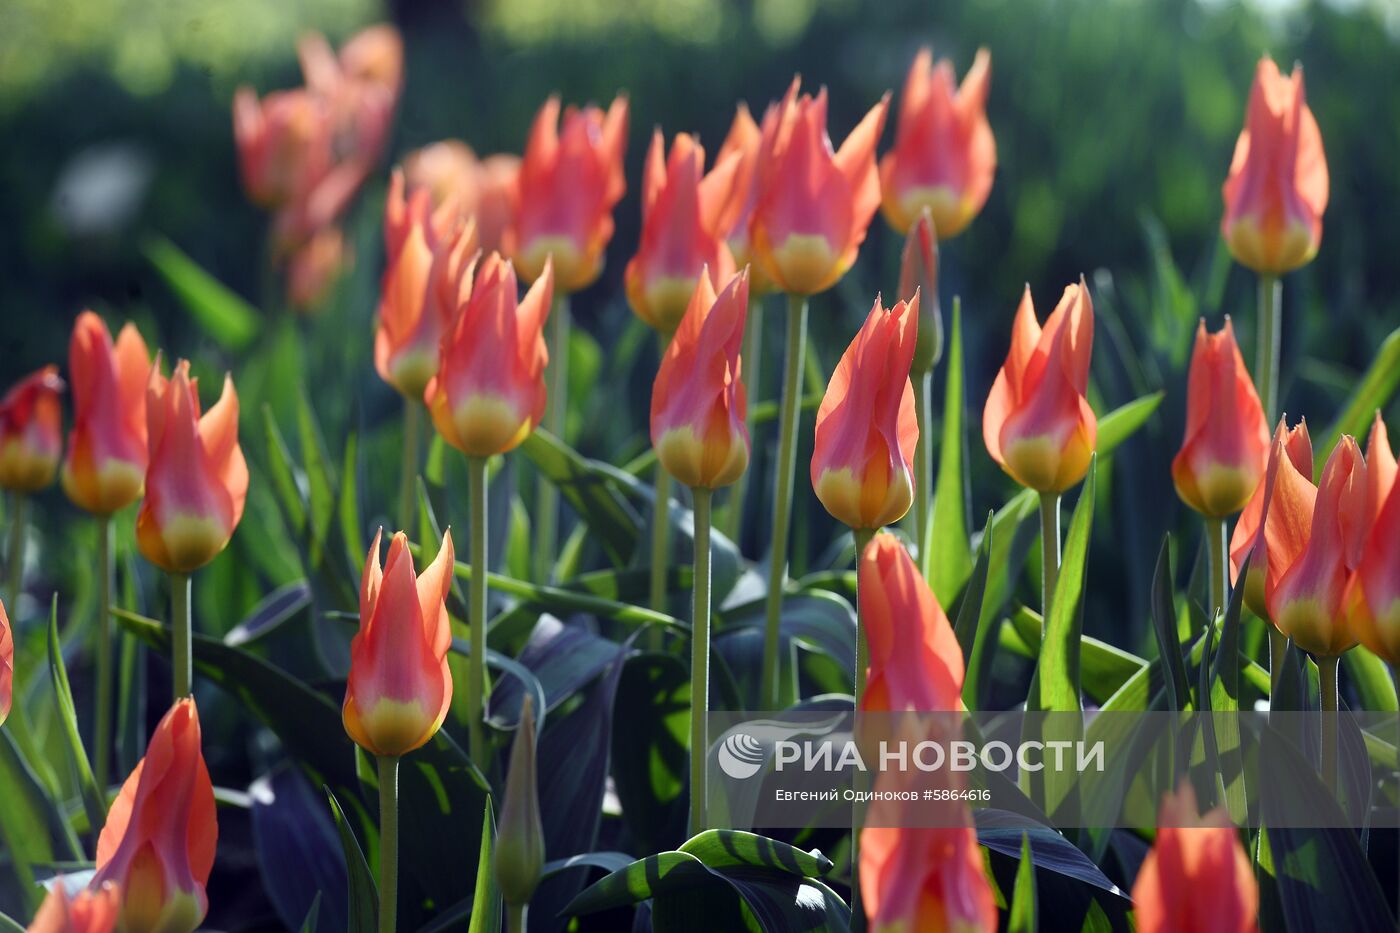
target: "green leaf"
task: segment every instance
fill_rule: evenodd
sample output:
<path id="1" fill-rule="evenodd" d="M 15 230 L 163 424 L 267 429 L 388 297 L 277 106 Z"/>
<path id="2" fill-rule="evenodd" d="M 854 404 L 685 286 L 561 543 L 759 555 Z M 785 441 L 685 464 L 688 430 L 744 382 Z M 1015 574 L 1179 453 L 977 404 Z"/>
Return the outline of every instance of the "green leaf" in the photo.
<path id="1" fill-rule="evenodd" d="M 324 440 L 314 412 L 304 392 L 298 395 L 297 422 L 299 438 L 307 483 L 310 522 L 309 531 L 309 553 L 310 567 L 320 567 L 326 537 L 335 508 L 335 481 L 330 468 Z"/>
<path id="2" fill-rule="evenodd" d="M 0 933 L 26 933 L 26 928 L 4 913 L 0 913 Z"/>
<path id="3" fill-rule="evenodd" d="M 1373 653 L 1364 651 L 1346 651 L 1342 662 L 1347 672 L 1347 678 L 1359 695 L 1362 709 L 1374 712 L 1397 712 L 1396 686 L 1385 663 Z"/>
<path id="4" fill-rule="evenodd" d="M 817 850 L 803 851 L 792 846 L 754 833 L 734 830 L 707 830 L 696 835 L 681 845 L 679 851 L 694 855 L 710 868 L 718 868 L 746 866 L 779 870 L 808 877 L 823 877 L 833 868 L 832 862 Z"/>
<path id="5" fill-rule="evenodd" d="M 143 242 L 143 252 L 189 313 L 206 333 L 226 349 L 236 351 L 247 348 L 262 329 L 262 317 L 255 308 L 201 267 L 170 241 L 162 237 L 153 237 Z"/>
<path id="6" fill-rule="evenodd" d="M 21 753 L 10 730 L 0 727 L 0 835 L 19 889 L 29 907 L 37 907 L 38 900 L 31 865 L 51 862 L 54 858 L 53 839 L 58 838 L 68 842 L 68 853 L 75 858 L 82 856 L 81 850 L 58 805 L 47 794 Z"/>
<path id="7" fill-rule="evenodd" d="M 1133 676 L 1148 666 L 1148 662 L 1142 658 L 1101 640 L 1088 636 L 1082 636 L 1080 646 L 1081 685 L 1085 695 L 1100 703 L 1112 696 Z M 1040 615 L 1028 607 L 1018 606 L 1000 632 L 1000 646 L 1032 661 L 1039 657 L 1043 623 Z"/>
<path id="8" fill-rule="evenodd" d="M 1022 834 L 1021 858 L 1017 870 L 1013 898 L 1008 923 L 1008 933 L 1035 933 L 1037 926 L 1037 897 L 1035 871 L 1029 835 Z"/>
<path id="9" fill-rule="evenodd" d="M 312 603 L 311 589 L 305 580 L 294 580 L 270 593 L 259 602 L 247 616 L 224 636 L 224 643 L 234 647 L 245 645 L 271 633 Z"/>
<path id="10" fill-rule="evenodd" d="M 1169 708 L 1176 713 L 1186 709 L 1190 703 L 1190 695 L 1183 663 L 1173 596 L 1174 586 L 1170 563 L 1170 535 L 1163 540 L 1154 573 L 1152 586 L 1151 615 L 1159 653 L 1159 662 L 1164 670 L 1164 680 Z"/>
<path id="11" fill-rule="evenodd" d="M 994 515 L 989 514 L 978 550 L 977 559 L 959 605 L 954 625 L 954 630 L 965 660 L 966 676 L 962 693 L 965 705 L 974 710 L 980 709 L 980 701 L 990 680 L 991 664 L 994 657 L 993 616 L 984 612 L 989 566 L 995 543 Z"/>
<path id="12" fill-rule="evenodd" d="M 686 817 L 684 794 L 688 772 L 689 675 L 687 666 L 672 655 L 645 653 L 632 656 L 624 666 L 615 701 L 615 708 L 627 711 L 627 728 L 613 730 L 611 771 L 623 813 L 623 821 L 641 851 L 653 852 L 671 847 L 683 839 Z"/>
<path id="13" fill-rule="evenodd" d="M 1069 526 L 1051 608 L 1046 624 L 1037 671 L 1039 690 L 1037 709 L 1060 712 L 1078 712 L 1082 710 L 1080 665 L 1079 661 L 1086 568 L 1095 497 L 1096 463 L 1092 460 Z"/>
<path id="14" fill-rule="evenodd" d="M 1103 907 L 1095 900 L 1090 900 L 1080 933 L 1113 933 L 1114 927 Z"/>
<path id="15" fill-rule="evenodd" d="M 1215 747 L 1222 770 L 1220 777 L 1225 789 L 1225 804 L 1232 818 L 1242 825 L 1247 819 L 1247 801 L 1238 714 L 1240 707 L 1240 631 L 1244 589 L 1243 585 L 1236 587 L 1229 601 L 1222 621 L 1209 690 L 1210 711 L 1227 715 L 1204 717 L 1205 728 L 1213 734 Z M 1249 567 L 1248 555 L 1238 575 L 1241 581 L 1245 580 Z"/>
<path id="16" fill-rule="evenodd" d="M 60 649 L 57 616 L 57 594 L 52 598 L 48 633 L 49 667 L 57 702 L 60 724 L 63 730 L 85 812 L 91 827 L 100 828 L 105 824 L 107 813 L 106 801 L 96 785 L 89 759 L 81 740 L 70 683 Z"/>
<path id="17" fill-rule="evenodd" d="M 1327 456 L 1344 433 L 1359 437 L 1364 434 L 1376 411 L 1384 408 L 1400 385 L 1400 327 L 1385 338 L 1371 364 L 1360 380 L 1341 413 L 1327 431 L 1318 450 L 1324 454 L 1317 459 L 1316 473 L 1319 477 Z"/>
<path id="18" fill-rule="evenodd" d="M 545 479 L 557 486 L 564 497 L 596 534 L 598 540 L 615 564 L 622 565 L 629 560 L 636 546 L 641 526 L 641 518 L 616 490 L 607 473 L 597 464 L 586 459 L 547 431 L 538 428 L 521 444 L 520 449 L 536 466 Z"/>
<path id="19" fill-rule="evenodd" d="M 301 927 L 301 933 L 317 933 L 321 897 L 321 893 L 317 892 L 310 907 Z"/>
<path id="20" fill-rule="evenodd" d="M 496 933 L 500 930 L 503 907 L 501 894 L 495 880 L 493 863 L 495 829 L 492 804 L 489 797 L 484 808 L 480 850 L 478 856 L 477 872 L 468 933 Z"/>
<path id="21" fill-rule="evenodd" d="M 946 383 L 938 469 L 928 529 L 922 529 L 923 539 L 919 552 L 924 575 L 941 606 L 949 606 L 972 572 L 973 564 L 968 538 L 967 499 L 967 482 L 964 468 L 966 445 L 963 417 L 965 412 L 962 334 L 960 300 L 955 298 L 953 303 L 950 340 L 948 347 Z"/>
<path id="22" fill-rule="evenodd" d="M 276 496 L 289 530 L 298 535 L 304 531 L 306 519 L 306 507 L 304 499 L 296 483 L 294 462 L 284 438 L 269 406 L 264 405 L 262 411 L 267 442 L 268 470 Z"/>
<path id="23" fill-rule="evenodd" d="M 341 535 L 346 545 L 346 558 L 350 567 L 358 567 L 367 552 L 363 534 L 363 527 L 358 491 L 358 481 L 357 434 L 353 431 L 347 436 L 343 460 L 338 512 Z"/>
<path id="24" fill-rule="evenodd" d="M 326 786 L 325 790 L 342 846 L 347 870 L 349 898 L 347 914 L 349 919 L 349 933 L 376 933 L 378 920 L 379 902 L 377 887 L 361 847 L 356 839 L 339 802 L 330 788 Z"/>

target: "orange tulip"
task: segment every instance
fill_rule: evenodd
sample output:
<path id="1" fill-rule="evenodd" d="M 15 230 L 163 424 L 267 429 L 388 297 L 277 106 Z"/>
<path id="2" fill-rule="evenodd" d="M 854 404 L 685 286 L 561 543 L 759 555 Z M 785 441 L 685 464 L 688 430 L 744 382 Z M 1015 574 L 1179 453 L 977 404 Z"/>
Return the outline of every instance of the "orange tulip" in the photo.
<path id="1" fill-rule="evenodd" d="M 1278 275 L 1307 264 L 1319 250 L 1323 216 L 1329 197 L 1329 175 L 1318 125 L 1306 102 L 1302 67 L 1298 65 L 1287 79 L 1267 56 L 1259 61 L 1250 96 L 1245 127 L 1239 137 L 1223 192 L 1225 210 L 1220 229 L 1231 252 L 1238 262 L 1261 274 Z"/>
<path id="2" fill-rule="evenodd" d="M 748 301 L 748 278 L 746 270 L 731 277 L 723 290 L 717 297 L 707 270 L 702 268 L 688 307 L 676 333 L 663 356 L 651 393 L 650 435 L 660 463 L 672 477 L 692 488 L 713 489 L 736 482 L 748 464 L 750 442 L 746 423 L 747 395 L 742 379 L 740 352 Z"/>
<path id="3" fill-rule="evenodd" d="M 1192 786 L 1184 782 L 1176 795 L 1168 794 L 1163 800 L 1156 839 L 1138 871 L 1132 894 L 1139 933 L 1243 933 L 1257 929 L 1258 891 L 1251 864 L 1224 809 L 1219 808 L 1200 816 Z"/>
<path id="4" fill-rule="evenodd" d="M 506 233 L 513 221 L 521 158 L 511 154 L 493 154 L 482 161 L 479 168 L 477 201 L 473 215 L 481 248 L 484 252 L 501 251 L 504 247 Z"/>
<path id="5" fill-rule="evenodd" d="M 1069 286 L 1042 329 L 1037 321 L 1028 286 L 1014 321 L 1010 352 L 995 381 L 985 407 L 983 423 L 984 442 L 990 455 L 1021 485 L 1042 492 L 1062 493 L 1085 476 L 1097 441 L 1097 419 L 1085 396 L 1093 338 L 1093 307 L 1083 278 L 1078 284 Z"/>
<path id="6" fill-rule="evenodd" d="M 505 229 L 509 226 L 520 159 L 515 155 L 498 154 L 479 160 L 470 147 L 458 140 L 445 140 L 419 149 L 404 158 L 403 169 L 409 192 L 425 187 L 429 192 L 430 206 L 434 211 L 451 201 L 457 213 L 463 220 L 474 219 L 479 244 L 484 252 L 500 251 Z"/>
<path id="7" fill-rule="evenodd" d="M 888 107 L 888 94 L 869 111 L 835 153 L 827 130 L 827 96 L 824 88 L 814 97 L 805 94 L 795 100 L 791 91 L 772 120 L 771 146 L 765 146 L 758 163 L 756 199 L 749 231 L 752 252 L 761 267 L 781 289 L 791 294 L 814 294 L 830 288 L 852 267 L 880 199 L 879 180 L 874 154 Z"/>
<path id="8" fill-rule="evenodd" d="M 4 723 L 10 711 L 12 703 L 14 650 L 14 644 L 8 614 L 2 602 L 0 602 L 0 726 Z"/>
<path id="9" fill-rule="evenodd" d="M 169 573 L 188 574 L 211 561 L 226 547 L 243 513 L 250 477 L 238 439 L 239 401 L 231 377 L 226 375 L 220 400 L 201 416 L 197 382 L 189 376 L 189 362 L 180 359 L 169 381 L 160 375 L 158 359 L 149 379 L 146 397 L 149 461 L 145 479 L 145 494 L 136 524 L 138 546 L 145 558 Z"/>
<path id="10" fill-rule="evenodd" d="M 733 257 L 719 230 L 721 212 L 730 196 L 740 156 L 730 155 L 702 177 L 705 150 L 688 133 L 676 136 L 667 160 L 661 131 L 655 131 L 644 169 L 643 186 L 643 222 L 638 252 L 627 265 L 625 276 L 627 296 L 635 314 L 666 337 L 674 333 L 689 304 L 702 269 L 709 268 L 712 284 L 728 282 L 735 270 Z"/>
<path id="11" fill-rule="evenodd" d="M 861 555 L 858 576 L 861 622 L 869 646 L 870 666 L 859 712 L 941 712 L 961 709 L 961 694 L 965 672 L 962 654 L 950 623 L 927 583 L 900 541 L 888 532 L 877 533 Z"/>
<path id="12" fill-rule="evenodd" d="M 298 43 L 298 54 L 308 88 L 326 102 L 330 111 L 338 160 L 358 166 L 364 175 L 377 163 L 387 145 L 389 132 L 403 82 L 403 42 L 398 30 L 392 26 L 381 24 L 366 28 L 349 39 L 337 55 L 320 33 L 307 33 Z"/>
<path id="13" fill-rule="evenodd" d="M 1350 581 L 1347 600 L 1349 622 L 1364 645 L 1391 665 L 1400 665 L 1400 483 L 1396 483 L 1396 459 L 1390 448 L 1386 429 L 1378 413 L 1372 429 L 1367 454 L 1367 512 L 1375 517 L 1355 573 Z"/>
<path id="14" fill-rule="evenodd" d="M 1179 496 L 1193 509 L 1211 518 L 1222 518 L 1243 509 L 1253 495 L 1267 465 L 1270 437 L 1262 406 L 1237 345 L 1228 315 L 1222 331 L 1209 335 L 1203 319 L 1199 325 L 1188 376 L 1187 421 L 1183 443 L 1172 464 L 1173 479 Z"/>
<path id="15" fill-rule="evenodd" d="M 913 390 L 908 374 L 915 348 L 919 298 L 917 290 L 911 299 L 886 310 L 877 297 L 863 327 L 845 351 L 832 376 L 816 417 L 815 441 L 811 467 L 812 488 L 829 513 L 854 529 L 875 529 L 898 521 L 911 507 L 914 491 L 913 458 L 919 435 Z"/>
<path id="16" fill-rule="evenodd" d="M 249 198 L 259 206 L 270 209 L 281 208 L 307 195 L 329 170 L 333 162 L 330 116 L 327 106 L 318 96 L 302 88 L 271 93 L 260 101 L 253 89 L 245 86 L 236 91 L 233 103 L 233 124 L 242 180 Z"/>
<path id="17" fill-rule="evenodd" d="M 547 398 L 543 373 L 549 357 L 542 330 L 551 305 L 554 279 L 551 262 L 546 258 L 544 271 L 517 305 L 517 281 L 511 262 L 494 253 L 479 262 L 469 296 L 458 312 L 455 323 L 442 338 L 437 372 L 428 385 L 424 396 L 436 428 L 446 441 L 470 457 L 487 457 L 513 450 L 537 427 L 543 414 Z"/>
<path id="18" fill-rule="evenodd" d="M 61 429 L 62 412 L 59 397 L 65 386 L 55 366 L 49 365 L 31 374 L 12 387 L 0 401 L 0 488 L 26 494 L 36 492 L 52 482 L 59 463 L 62 446 Z"/>
<path id="19" fill-rule="evenodd" d="M 534 281 L 542 275 L 551 254 L 558 288 L 565 293 L 577 292 L 593 282 L 602 270 L 604 250 L 615 229 L 611 212 L 626 190 L 622 164 L 628 124 L 628 99 L 616 97 L 605 116 L 597 106 L 565 109 L 560 129 L 560 100 L 552 95 L 535 118 L 518 174 L 518 199 L 513 225 L 506 235 L 506 247 L 524 279 Z"/>
<path id="20" fill-rule="evenodd" d="M 1284 526 L 1276 523 L 1262 538 L 1258 534 L 1266 493 L 1266 483 L 1260 481 L 1236 524 L 1230 542 L 1231 583 L 1235 584 L 1246 556 L 1257 547 L 1257 551 L 1251 559 L 1245 585 L 1244 603 L 1260 618 L 1269 618 L 1264 587 L 1270 543 Z M 1305 511 L 1310 514 L 1316 491 L 1310 481 L 1297 481 L 1313 475 L 1313 458 L 1311 442 L 1305 419 L 1290 430 L 1281 422 L 1276 434 L 1279 456 L 1287 458 L 1293 468 L 1288 471 L 1275 470 L 1275 486 L 1283 490 L 1275 493 L 1296 504 L 1289 512 Z"/>
<path id="21" fill-rule="evenodd" d="M 126 323 L 114 344 L 104 321 L 92 311 L 84 311 L 75 322 L 69 346 L 69 360 L 75 415 L 61 478 L 65 493 L 79 507 L 99 515 L 109 515 L 141 497 L 147 462 L 146 385 L 152 363 L 146 344 L 133 324 Z"/>
<path id="22" fill-rule="evenodd" d="M 924 47 L 917 55 L 908 74 L 899 111 L 894 148 L 879 162 L 883 213 L 890 224 L 901 233 L 907 232 L 923 208 L 930 209 L 937 234 L 945 240 L 959 234 L 981 210 L 990 192 L 997 163 L 995 140 L 985 112 L 990 82 L 990 53 L 984 48 L 978 50 L 972 66 L 957 89 L 952 64 L 944 58 L 935 65 L 930 50 Z"/>
<path id="23" fill-rule="evenodd" d="M 405 202 L 403 172 L 393 173 L 384 217 L 388 264 L 382 283 L 375 343 L 375 366 L 381 377 L 409 399 L 422 400 L 426 386 L 437 369 L 441 338 L 451 325 L 462 302 L 467 298 L 476 250 L 475 228 L 469 221 L 464 224 L 456 218 L 450 204 L 429 216 L 429 191 L 421 189 Z"/>
<path id="24" fill-rule="evenodd" d="M 405 533 L 395 533 L 382 571 L 378 557 L 382 530 L 377 533 L 366 559 L 360 598 L 360 627 L 351 644 L 351 665 L 342 712 L 344 728 L 356 743 L 375 756 L 398 757 L 426 744 L 441 727 L 450 704 L 453 687 L 446 656 L 452 640 L 445 600 L 452 584 L 454 552 L 450 531 L 444 535 L 437 557 L 416 577 Z"/>
<path id="25" fill-rule="evenodd" d="M 1367 470 L 1366 514 L 1371 525 L 1377 520 L 1395 483 L 1398 469 L 1396 456 L 1391 449 L 1387 429 L 1378 409 L 1374 416 L 1365 457 Z"/>
<path id="26" fill-rule="evenodd" d="M 1270 620 L 1303 650 L 1320 657 L 1337 657 L 1356 644 L 1357 638 L 1346 623 L 1343 600 L 1351 572 L 1357 567 L 1371 520 L 1367 512 L 1366 466 L 1359 447 L 1352 436 L 1343 436 L 1324 467 L 1320 486 L 1314 490 L 1309 478 L 1298 474 L 1290 459 L 1277 453 L 1277 477 L 1266 520 L 1268 532 L 1278 531 L 1269 538 L 1265 598 Z"/>
<path id="27" fill-rule="evenodd" d="M 179 699 L 161 720 L 149 742 L 145 756 L 129 776 L 110 809 L 98 841 L 96 871 L 89 888 L 98 892 L 110 881 L 121 889 L 120 929 L 148 933 L 189 933 L 198 927 L 208 911 L 206 887 L 215 857 L 218 830 L 213 789 L 201 749 L 201 729 L 194 699 Z"/>
<path id="28" fill-rule="evenodd" d="M 748 228 L 756 196 L 756 178 L 761 146 L 764 134 L 753 118 L 745 104 L 741 102 L 737 107 L 731 126 L 717 154 L 716 165 L 732 157 L 736 162 L 728 197 L 724 202 L 717 224 L 718 231 L 725 240 L 738 266 L 753 265 L 753 259 L 749 246 Z M 750 268 L 751 291 L 757 291 L 757 268 Z M 770 105 L 769 111 L 776 116 L 777 105 Z M 769 121 L 769 115 L 765 113 L 765 126 Z"/>
<path id="29" fill-rule="evenodd" d="M 898 298 L 908 301 L 918 292 L 920 296 L 917 335 L 911 370 L 914 374 L 925 374 L 931 371 L 941 357 L 943 345 L 943 328 L 938 297 L 939 248 L 936 230 L 929 210 L 924 208 L 907 232 L 901 259 Z"/>
<path id="30" fill-rule="evenodd" d="M 85 889 L 70 899 L 60 877 L 55 882 L 28 929 L 29 933 L 112 933 L 117 923 L 121 901 L 120 891 L 116 884 L 107 882 L 94 889 Z"/>

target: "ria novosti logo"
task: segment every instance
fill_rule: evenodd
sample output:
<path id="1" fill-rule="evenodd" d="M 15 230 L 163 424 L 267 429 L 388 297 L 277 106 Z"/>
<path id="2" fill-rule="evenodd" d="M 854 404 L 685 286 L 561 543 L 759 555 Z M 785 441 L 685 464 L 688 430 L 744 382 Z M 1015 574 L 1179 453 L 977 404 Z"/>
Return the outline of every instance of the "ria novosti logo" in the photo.
<path id="1" fill-rule="evenodd" d="M 761 768 L 765 759 L 764 748 L 761 742 L 749 734 L 736 732 L 729 735 L 719 745 L 717 756 L 719 766 L 724 773 L 731 778 L 741 780 L 754 776 Z"/>

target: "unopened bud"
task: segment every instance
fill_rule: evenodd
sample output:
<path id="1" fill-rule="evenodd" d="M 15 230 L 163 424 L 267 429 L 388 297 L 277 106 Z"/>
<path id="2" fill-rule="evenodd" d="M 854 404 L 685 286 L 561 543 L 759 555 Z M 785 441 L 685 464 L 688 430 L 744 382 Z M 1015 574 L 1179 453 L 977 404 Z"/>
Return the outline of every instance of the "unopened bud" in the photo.
<path id="1" fill-rule="evenodd" d="M 536 734 L 532 698 L 526 695 L 521 712 L 520 721 L 512 747 L 495 852 L 495 874 L 506 905 L 523 905 L 529 902 L 541 877 L 545 849 L 539 805 L 536 772 Z"/>
<path id="2" fill-rule="evenodd" d="M 915 351 L 911 369 L 913 375 L 918 376 L 929 372 L 941 359 L 943 348 L 943 327 L 938 296 L 938 239 L 930 211 L 926 206 L 907 233 L 902 258 L 897 299 L 909 301 L 917 290 L 921 291 L 920 310 Z"/>

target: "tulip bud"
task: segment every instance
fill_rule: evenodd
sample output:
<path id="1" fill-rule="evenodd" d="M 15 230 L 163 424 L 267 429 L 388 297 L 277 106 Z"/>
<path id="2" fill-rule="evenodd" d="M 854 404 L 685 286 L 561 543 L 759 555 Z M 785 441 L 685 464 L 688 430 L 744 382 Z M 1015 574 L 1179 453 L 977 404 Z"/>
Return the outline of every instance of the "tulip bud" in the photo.
<path id="1" fill-rule="evenodd" d="M 1132 892 L 1139 933 L 1198 933 L 1205 930 L 1235 933 L 1256 930 L 1259 895 L 1252 865 L 1224 808 L 1217 808 L 1201 816 L 1191 784 L 1184 782 L 1177 794 L 1168 793 L 1163 800 L 1155 842 L 1141 865 Z"/>
<path id="2" fill-rule="evenodd" d="M 109 515 L 141 497 L 147 464 L 146 383 L 152 366 L 148 349 L 137 329 L 130 322 L 123 327 L 114 345 L 104 321 L 91 311 L 85 311 L 77 318 L 70 341 L 69 360 L 75 415 L 61 478 L 65 492 L 74 503 L 94 514 Z"/>
<path id="3" fill-rule="evenodd" d="M 437 430 L 448 443 L 470 457 L 487 457 L 513 450 L 539 425 L 548 398 L 543 374 L 549 358 L 542 330 L 552 302 L 554 279 L 551 262 L 546 258 L 544 271 L 517 305 L 517 281 L 511 262 L 494 253 L 480 262 L 468 296 L 441 342 L 437 372 L 425 390 L 425 400 Z"/>
<path id="4" fill-rule="evenodd" d="M 214 860 L 218 833 L 213 789 L 201 749 L 201 732 L 195 700 L 187 697 L 176 702 L 153 732 L 145 756 L 125 782 L 111 808 L 98 841 L 96 871 L 89 888 L 98 892 L 110 881 L 121 889 L 119 929 L 147 933 L 190 933 L 197 928 L 209 909 L 206 888 Z"/>
<path id="5" fill-rule="evenodd" d="M 4 723 L 10 711 L 12 703 L 14 650 L 14 642 L 7 611 L 0 601 L 0 726 Z"/>
<path id="6" fill-rule="evenodd" d="M 505 904 L 515 906 L 528 904 L 539 882 L 544 862 L 545 846 L 539 805 L 536 770 L 536 729 L 533 699 L 527 695 L 523 701 L 519 723 L 512 745 L 494 856 L 496 878 Z"/>
<path id="7" fill-rule="evenodd" d="M 1374 416 L 1365 457 L 1367 481 L 1366 512 L 1369 523 L 1375 523 L 1397 478 L 1397 459 L 1391 449 L 1387 429 L 1378 409 Z"/>
<path id="8" fill-rule="evenodd" d="M 1400 483 L 1396 483 L 1396 460 L 1390 449 L 1385 427 L 1377 413 L 1368 446 L 1367 467 L 1368 488 L 1367 510 L 1376 516 L 1366 541 L 1362 556 L 1350 583 L 1347 601 L 1349 623 L 1365 646 L 1393 666 L 1400 665 Z"/>
<path id="9" fill-rule="evenodd" d="M 943 325 L 938 295 L 939 248 L 937 233 L 930 211 L 925 207 L 907 233 L 901 261 L 898 298 L 907 302 L 917 293 L 920 297 L 917 336 L 911 370 L 914 375 L 927 374 L 938 364 L 943 351 Z"/>
<path id="10" fill-rule="evenodd" d="M 643 223 L 638 252 L 627 265 L 625 276 L 627 296 L 636 315 L 667 338 L 674 333 L 684 315 L 701 271 L 708 268 L 713 282 L 726 283 L 734 273 L 734 260 L 718 229 L 721 211 L 731 191 L 739 156 L 730 156 L 702 178 L 704 151 L 691 135 L 679 134 L 673 142 L 669 159 L 665 159 L 662 134 L 656 131 L 645 166 L 643 184 Z"/>
<path id="11" fill-rule="evenodd" d="M 747 399 L 740 356 L 748 298 L 747 269 L 732 277 L 717 297 L 707 270 L 702 269 L 688 308 L 662 360 L 652 391 L 650 425 L 652 442 L 662 467 L 681 483 L 694 488 L 714 489 L 735 482 L 746 468 L 749 457 L 749 437 L 746 423 Z"/>
<path id="12" fill-rule="evenodd" d="M 362 579 L 359 630 L 351 642 L 351 664 L 342 711 L 343 725 L 354 742 L 378 757 L 399 757 L 424 745 L 439 730 L 450 704 L 453 686 L 446 656 L 452 639 L 445 601 L 452 584 L 454 552 L 450 531 L 444 535 L 437 557 L 416 577 L 406 535 L 400 531 L 393 536 L 382 571 L 379 556 L 381 529 L 369 549 Z"/>
<path id="13" fill-rule="evenodd" d="M 220 400 L 201 416 L 197 380 L 189 378 L 189 361 L 179 360 L 169 381 L 161 375 L 158 358 L 148 380 L 146 403 L 149 460 L 145 480 L 145 496 L 136 522 L 137 545 L 147 560 L 169 573 L 188 574 L 210 562 L 226 547 L 243 514 L 250 476 L 238 439 L 239 402 L 231 376 L 226 375 Z"/>
<path id="14" fill-rule="evenodd" d="M 953 65 L 946 58 L 935 65 L 930 51 L 926 48 L 919 51 L 908 73 L 899 111 L 894 148 L 880 161 L 882 208 L 888 222 L 899 232 L 907 232 L 923 210 L 930 210 L 937 233 L 946 240 L 960 233 L 981 210 L 991 190 L 997 160 L 995 140 L 985 113 L 990 81 L 990 52 L 980 48 L 960 87 L 956 89 Z"/>
<path id="15" fill-rule="evenodd" d="M 1208 335 L 1203 319 L 1199 325 L 1188 376 L 1187 421 L 1182 447 L 1172 462 L 1172 475 L 1179 496 L 1193 509 L 1211 518 L 1222 518 L 1246 507 L 1266 469 L 1270 439 L 1262 406 L 1240 353 L 1228 316 L 1221 332 Z"/>
<path id="16" fill-rule="evenodd" d="M 560 100 L 551 96 L 536 116 L 519 170 L 517 203 L 513 226 L 506 236 L 506 247 L 524 279 L 533 282 L 542 276 L 551 255 L 558 289 L 566 293 L 577 292 L 593 282 L 602 270 L 604 250 L 615 228 L 611 212 L 626 190 L 622 164 L 628 123 L 628 100 L 619 95 L 605 114 L 596 106 L 565 109 L 560 129 Z"/>
<path id="17" fill-rule="evenodd" d="M 766 147 L 758 165 L 756 202 L 750 225 L 751 249 L 759 264 L 781 289 L 791 294 L 814 294 L 832 287 L 854 263 L 880 198 L 874 151 L 882 129 L 888 105 L 888 94 L 869 111 L 835 153 L 827 129 L 827 95 L 823 88 L 815 98 L 805 94 L 793 101 L 790 92 L 772 126 L 771 146 Z"/>
<path id="18" fill-rule="evenodd" d="M 811 476 L 814 491 L 826 510 L 843 523 L 855 529 L 875 529 L 898 521 L 911 507 L 914 492 L 913 457 L 919 438 L 913 391 L 908 374 L 915 346 L 919 299 L 918 291 L 908 302 L 902 301 L 887 311 L 877 298 L 861 330 L 848 347 L 834 371 L 817 414 Z"/>
<path id="19" fill-rule="evenodd" d="M 1304 265 L 1317 254 L 1322 230 L 1322 215 L 1329 199 L 1329 176 L 1318 125 L 1306 102 L 1302 67 L 1297 65 L 1287 79 L 1267 56 L 1259 61 L 1248 105 L 1246 125 L 1238 140 L 1223 191 L 1225 210 L 1220 229 L 1231 252 L 1238 262 L 1261 274 L 1279 275 Z"/>
<path id="20" fill-rule="evenodd" d="M 47 366 L 20 380 L 0 401 L 0 488 L 24 494 L 36 492 L 52 483 L 59 462 L 62 446 L 61 433 L 62 412 L 59 397 L 65 386 L 55 366 Z"/>
<path id="21" fill-rule="evenodd" d="M 1079 482 L 1086 473 L 1097 442 L 1097 419 L 1085 396 L 1093 337 L 1093 307 L 1083 278 L 1078 284 L 1067 287 L 1059 304 L 1041 329 L 1027 287 L 1014 322 L 1010 352 L 995 381 L 984 410 L 983 431 L 987 451 L 1017 483 L 1040 492 L 1060 493 Z"/>
<path id="22" fill-rule="evenodd" d="M 1280 515 L 1311 514 L 1316 489 L 1308 478 L 1313 475 L 1313 457 L 1310 437 L 1304 420 L 1290 430 L 1281 420 L 1266 468 L 1275 476 L 1273 495 L 1280 497 Z M 1244 602 L 1261 619 L 1269 619 L 1265 598 L 1265 582 L 1271 534 L 1274 538 L 1290 525 L 1276 521 L 1263 537 L 1258 534 L 1263 510 L 1267 482 L 1257 483 L 1252 497 L 1237 521 L 1230 542 L 1231 581 L 1234 585 L 1246 557 L 1253 550 L 1245 583 Z M 1293 469 L 1280 471 L 1274 460 L 1275 455 L 1280 460 L 1287 458 Z"/>
<path id="23" fill-rule="evenodd" d="M 95 888 L 83 890 L 70 899 L 60 875 L 53 885 L 28 929 L 28 933 L 112 933 L 116 926 L 120 904 L 120 891 L 116 884 L 109 881 Z"/>

